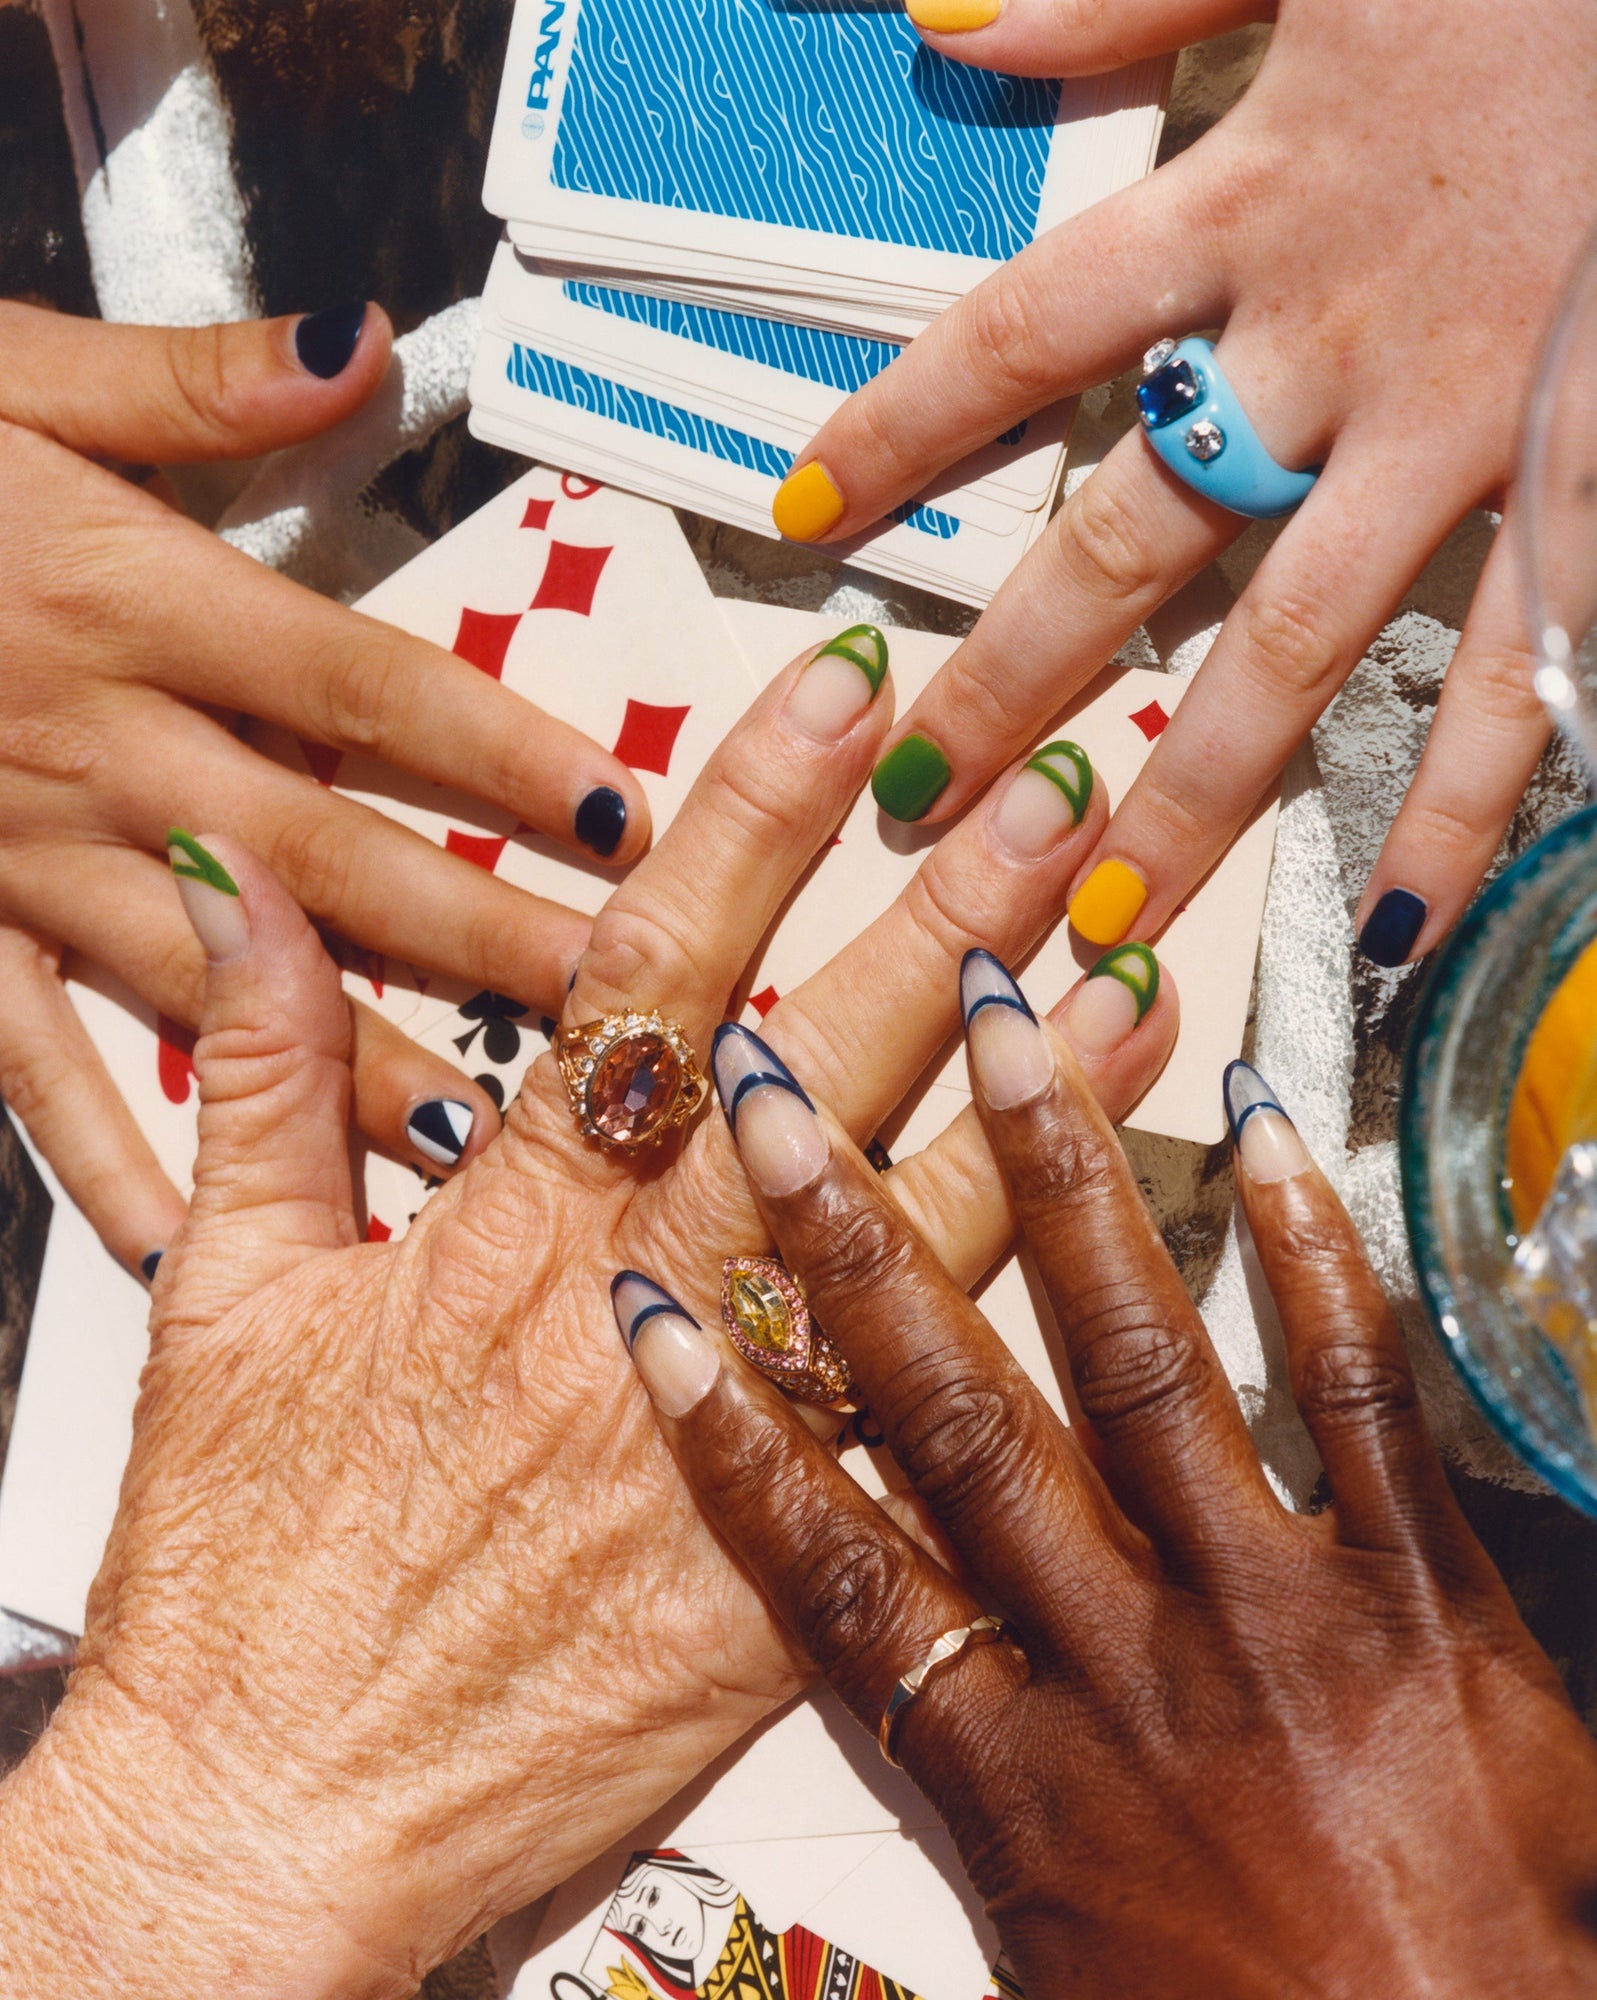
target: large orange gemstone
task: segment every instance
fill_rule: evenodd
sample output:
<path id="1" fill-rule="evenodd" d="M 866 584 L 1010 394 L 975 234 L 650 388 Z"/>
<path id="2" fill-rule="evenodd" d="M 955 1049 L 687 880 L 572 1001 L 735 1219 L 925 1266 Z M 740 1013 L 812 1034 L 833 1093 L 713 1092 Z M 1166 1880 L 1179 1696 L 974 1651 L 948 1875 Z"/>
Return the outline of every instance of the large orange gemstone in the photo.
<path id="1" fill-rule="evenodd" d="M 619 1145 L 636 1145 L 646 1140 L 658 1129 L 675 1104 L 682 1085 L 681 1063 L 669 1044 L 656 1032 L 642 1032 L 627 1037 L 614 1045 L 597 1064 L 587 1085 L 587 1106 L 594 1125 L 605 1138 Z"/>

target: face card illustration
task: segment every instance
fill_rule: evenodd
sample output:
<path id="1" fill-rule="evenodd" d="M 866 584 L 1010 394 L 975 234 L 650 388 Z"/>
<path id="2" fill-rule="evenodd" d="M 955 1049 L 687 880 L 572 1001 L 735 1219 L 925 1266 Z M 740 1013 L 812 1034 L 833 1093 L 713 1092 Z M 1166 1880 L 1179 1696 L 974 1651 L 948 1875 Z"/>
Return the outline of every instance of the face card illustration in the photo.
<path id="1" fill-rule="evenodd" d="M 702 1860 L 669 1847 L 633 1853 L 580 1969 L 554 1971 L 549 1979 L 549 2000 L 916 2000 L 912 1991 L 798 1923 L 778 1932 L 767 1927 L 735 1885 Z"/>

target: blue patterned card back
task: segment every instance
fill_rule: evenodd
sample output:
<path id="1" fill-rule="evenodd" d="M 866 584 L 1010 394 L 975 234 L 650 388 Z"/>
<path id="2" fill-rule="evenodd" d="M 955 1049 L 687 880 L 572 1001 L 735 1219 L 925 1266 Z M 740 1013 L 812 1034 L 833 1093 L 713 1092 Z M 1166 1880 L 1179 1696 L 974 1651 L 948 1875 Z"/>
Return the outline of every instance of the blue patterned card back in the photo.
<path id="1" fill-rule="evenodd" d="M 947 61 L 925 47 L 895 0 L 681 0 L 667 10 L 656 0 L 583 0 L 551 171 L 553 185 L 571 191 L 997 261 L 1019 252 L 1034 236 L 1060 94 L 1058 82 L 996 75 Z"/>

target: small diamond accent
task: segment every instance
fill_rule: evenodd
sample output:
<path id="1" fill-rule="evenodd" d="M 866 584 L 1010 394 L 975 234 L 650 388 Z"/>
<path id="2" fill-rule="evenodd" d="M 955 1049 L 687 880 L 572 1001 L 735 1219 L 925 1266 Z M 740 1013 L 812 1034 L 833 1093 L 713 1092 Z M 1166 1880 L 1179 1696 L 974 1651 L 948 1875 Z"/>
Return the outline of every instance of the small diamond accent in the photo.
<path id="1" fill-rule="evenodd" d="M 1177 343 L 1172 338 L 1163 338 L 1148 349 L 1143 356 L 1142 367 L 1145 376 L 1152 375 L 1169 360 L 1174 353 Z"/>
<path id="2" fill-rule="evenodd" d="M 1184 441 L 1190 454 L 1201 462 L 1209 462 L 1218 457 L 1225 449 L 1226 439 L 1222 428 L 1207 419 L 1199 419 L 1188 428 Z"/>

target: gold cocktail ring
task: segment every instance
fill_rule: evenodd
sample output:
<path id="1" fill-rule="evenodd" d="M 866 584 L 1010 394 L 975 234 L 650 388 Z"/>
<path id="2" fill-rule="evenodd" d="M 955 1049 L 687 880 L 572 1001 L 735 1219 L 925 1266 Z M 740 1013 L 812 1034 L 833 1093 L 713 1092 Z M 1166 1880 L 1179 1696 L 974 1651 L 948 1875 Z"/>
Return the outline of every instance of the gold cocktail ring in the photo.
<path id="1" fill-rule="evenodd" d="M 681 1026 L 658 1013 L 629 1011 L 555 1031 L 552 1047 L 579 1131 L 609 1150 L 633 1150 L 651 1145 L 687 1123 L 706 1098 L 708 1086 Z"/>

